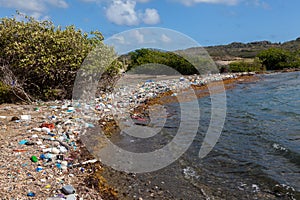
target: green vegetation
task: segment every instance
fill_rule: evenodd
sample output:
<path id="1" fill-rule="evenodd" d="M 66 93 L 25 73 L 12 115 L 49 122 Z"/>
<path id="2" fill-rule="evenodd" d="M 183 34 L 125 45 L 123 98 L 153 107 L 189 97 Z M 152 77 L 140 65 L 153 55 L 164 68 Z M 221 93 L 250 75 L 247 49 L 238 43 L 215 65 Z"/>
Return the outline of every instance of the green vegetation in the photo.
<path id="1" fill-rule="evenodd" d="M 252 61 L 245 61 L 245 60 L 233 62 L 229 64 L 228 69 L 229 72 L 257 72 L 264 71 L 264 68 L 259 59 L 255 59 Z"/>
<path id="2" fill-rule="evenodd" d="M 3 103 L 9 102 L 11 101 L 10 96 L 11 96 L 10 92 L 10 88 L 6 85 L 1 82 L 0 83 L 0 104 Z"/>
<path id="3" fill-rule="evenodd" d="M 281 70 L 285 68 L 295 68 L 300 66 L 300 58 L 299 53 L 295 52 L 291 52 L 283 49 L 275 48 L 270 48 L 259 53 L 258 56 L 258 57 L 261 61 L 263 65 L 264 66 L 265 66 L 267 70 Z"/>
<path id="4" fill-rule="evenodd" d="M 0 80 L 2 83 L 2 87 L 0 87 L 0 94 L 6 92 L 8 86 L 21 99 L 27 100 L 38 99 L 44 99 L 71 98 L 73 86 L 75 80 L 76 74 L 82 63 L 89 53 L 96 47 L 102 44 L 103 37 L 101 33 L 97 31 L 86 33 L 72 26 L 68 26 L 63 29 L 59 26 L 54 26 L 52 22 L 48 21 L 38 21 L 30 17 L 25 16 L 24 21 L 19 21 L 15 18 L 0 18 L 0 25 Z M 112 66 L 108 73 L 113 73 L 117 70 L 117 66 Z M 3 91 L 3 83 L 5 86 Z"/>
<path id="5" fill-rule="evenodd" d="M 166 72 L 166 71 L 160 69 L 162 65 L 164 65 L 170 67 L 174 69 L 178 72 L 185 75 L 192 74 L 197 74 L 199 73 L 197 69 L 189 62 L 185 59 L 177 54 L 170 52 L 164 52 L 156 50 L 146 49 L 140 49 L 133 52 L 129 53 L 130 59 L 127 70 L 133 70 L 136 66 L 147 65 L 145 66 L 149 71 L 150 69 L 153 73 L 162 74 Z M 155 64 L 150 64 L 150 63 L 154 63 Z"/>

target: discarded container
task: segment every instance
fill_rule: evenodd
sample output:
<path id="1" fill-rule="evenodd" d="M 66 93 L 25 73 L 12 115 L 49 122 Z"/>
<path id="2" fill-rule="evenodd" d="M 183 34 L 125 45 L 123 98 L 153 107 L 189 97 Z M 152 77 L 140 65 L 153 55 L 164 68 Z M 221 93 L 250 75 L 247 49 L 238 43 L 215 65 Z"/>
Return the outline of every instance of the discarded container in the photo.
<path id="1" fill-rule="evenodd" d="M 40 166 L 38 166 L 36 169 L 37 172 L 40 172 L 44 169 Z"/>
<path id="2" fill-rule="evenodd" d="M 74 110 L 74 107 L 68 107 L 67 113 L 68 112 L 74 112 L 75 108 Z"/>
<path id="3" fill-rule="evenodd" d="M 52 148 L 51 151 L 53 154 L 59 154 L 60 152 L 60 150 L 56 148 Z"/>
<path id="4" fill-rule="evenodd" d="M 62 161 L 61 164 L 63 166 L 67 166 L 68 164 L 68 162 L 66 161 Z"/>
<path id="5" fill-rule="evenodd" d="M 66 200 L 76 200 L 77 198 L 75 194 L 70 194 L 72 195 L 67 195 L 66 198 Z"/>
<path id="6" fill-rule="evenodd" d="M 57 155 L 56 158 L 58 160 L 64 160 L 64 156 L 62 155 Z"/>
<path id="7" fill-rule="evenodd" d="M 52 150 L 52 148 L 46 148 L 42 150 L 44 153 L 51 152 Z"/>
<path id="8" fill-rule="evenodd" d="M 26 194 L 28 195 L 26 196 L 31 197 L 35 197 L 35 193 L 31 192 L 30 192 Z"/>
<path id="9" fill-rule="evenodd" d="M 31 115 L 22 115 L 20 116 L 21 120 L 30 121 L 31 119 Z"/>
<path id="10" fill-rule="evenodd" d="M 27 150 L 23 149 L 15 149 L 12 151 L 17 152 L 27 152 Z"/>
<path id="11" fill-rule="evenodd" d="M 62 167 L 60 163 L 57 163 L 55 164 L 58 169 L 61 169 Z"/>
<path id="12" fill-rule="evenodd" d="M 38 162 L 38 158 L 36 156 L 32 156 L 31 159 L 31 161 L 35 163 Z"/>
<path id="13" fill-rule="evenodd" d="M 51 187 L 51 185 L 46 185 L 45 187 L 46 189 L 50 189 Z"/>
<path id="14" fill-rule="evenodd" d="M 42 130 L 42 128 L 33 128 L 32 130 L 34 131 L 41 132 Z"/>
<path id="15" fill-rule="evenodd" d="M 46 127 L 42 127 L 41 130 L 42 131 L 48 133 L 52 131 L 50 129 Z"/>
<path id="16" fill-rule="evenodd" d="M 52 123 L 43 123 L 41 126 L 41 128 L 44 128 L 45 127 L 51 130 L 52 131 L 55 127 L 56 126 Z"/>
<path id="17" fill-rule="evenodd" d="M 26 140 L 22 140 L 18 143 L 21 145 L 25 145 L 28 141 Z"/>

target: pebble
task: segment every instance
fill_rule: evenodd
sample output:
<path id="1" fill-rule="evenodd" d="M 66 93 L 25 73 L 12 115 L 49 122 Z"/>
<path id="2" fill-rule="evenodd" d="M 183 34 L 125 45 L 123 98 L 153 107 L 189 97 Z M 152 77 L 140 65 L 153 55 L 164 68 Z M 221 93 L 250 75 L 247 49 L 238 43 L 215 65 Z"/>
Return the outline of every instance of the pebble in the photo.
<path id="1" fill-rule="evenodd" d="M 75 192 L 75 190 L 73 186 L 70 185 L 66 185 L 62 187 L 62 192 L 67 195 L 72 194 L 76 193 Z"/>

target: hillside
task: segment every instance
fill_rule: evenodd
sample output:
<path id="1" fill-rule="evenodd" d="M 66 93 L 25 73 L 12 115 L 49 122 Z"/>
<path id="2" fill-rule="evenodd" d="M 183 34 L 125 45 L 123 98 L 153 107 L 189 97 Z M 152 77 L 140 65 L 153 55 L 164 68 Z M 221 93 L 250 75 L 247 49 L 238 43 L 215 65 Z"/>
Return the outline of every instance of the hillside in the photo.
<path id="1" fill-rule="evenodd" d="M 268 41 L 262 41 L 246 43 L 233 42 L 233 43 L 226 45 L 211 46 L 205 47 L 205 48 L 213 59 L 216 60 L 224 60 L 222 61 L 231 60 L 235 60 L 238 58 L 254 58 L 260 51 L 268 49 L 273 47 L 277 48 L 281 48 L 289 51 L 293 51 L 300 50 L 300 37 L 295 40 L 290 41 L 282 43 L 272 43 Z"/>

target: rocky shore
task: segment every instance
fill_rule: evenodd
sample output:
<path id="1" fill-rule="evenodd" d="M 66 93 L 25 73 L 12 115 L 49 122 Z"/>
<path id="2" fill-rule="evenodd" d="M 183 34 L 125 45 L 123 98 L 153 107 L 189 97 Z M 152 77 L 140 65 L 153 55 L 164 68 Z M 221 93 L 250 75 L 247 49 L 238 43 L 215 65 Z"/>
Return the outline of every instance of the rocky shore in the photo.
<path id="1" fill-rule="evenodd" d="M 85 122 L 79 113 L 85 108 L 96 115 L 100 125 L 108 135 L 115 131 L 114 115 L 124 119 L 129 116 L 134 119 L 140 119 L 144 117 L 143 106 L 152 103 L 166 103 L 170 101 L 176 101 L 177 94 L 192 86 L 196 91 L 197 96 L 209 95 L 209 92 L 205 92 L 209 83 L 225 82 L 225 89 L 231 87 L 231 83 L 238 81 L 244 81 L 255 74 L 251 73 L 238 73 L 236 74 L 215 74 L 202 77 L 198 76 L 180 77 L 171 77 L 162 76 L 158 77 L 146 76 L 124 77 L 113 93 L 100 93 L 96 99 L 94 107 L 73 105 L 71 101 L 37 102 L 31 105 L 0 105 L 0 146 L 1 150 L 0 159 L 0 170 L 1 174 L 0 181 L 1 186 L 0 191 L 1 199 L 82 199 L 122 199 L 116 190 L 107 184 L 106 180 L 100 175 L 106 168 L 94 157 L 89 152 L 80 140 L 81 128 L 93 128 L 94 124 Z M 173 97 L 164 102 L 160 102 L 164 96 Z"/>

